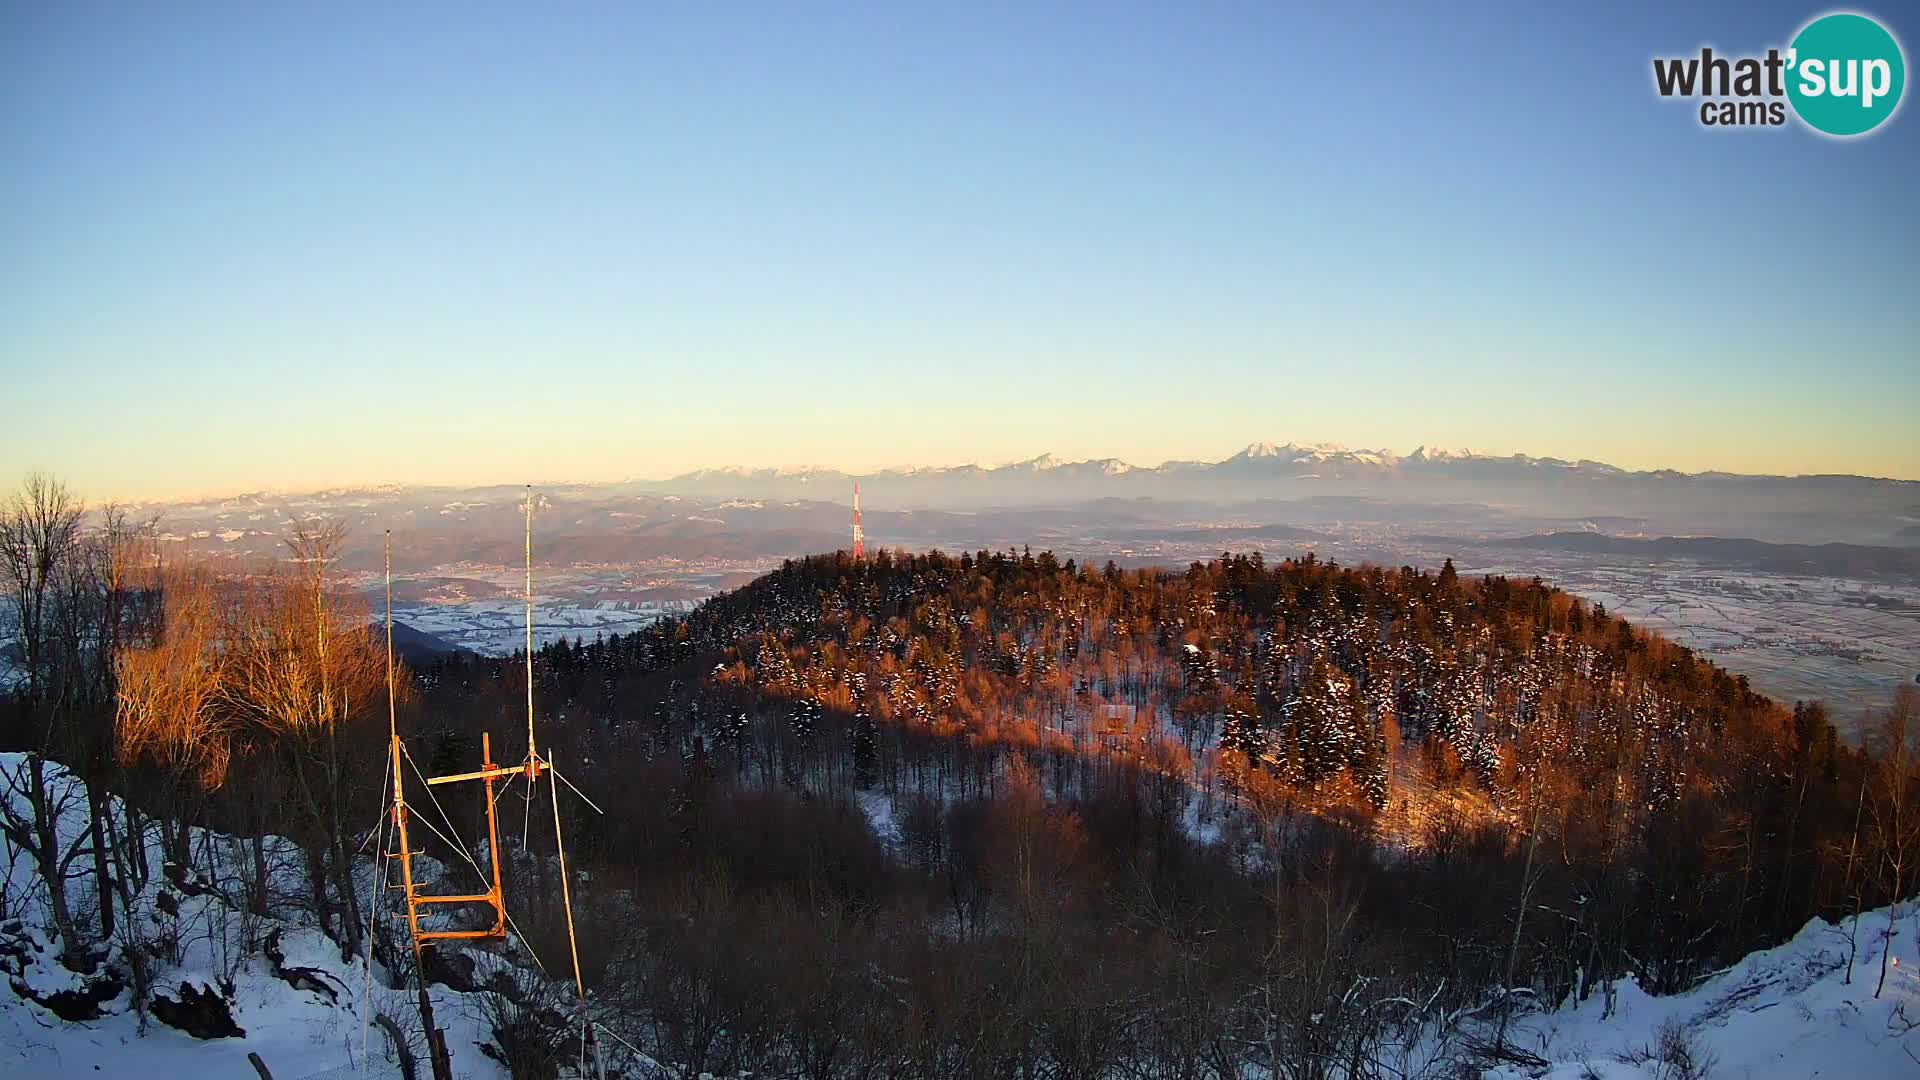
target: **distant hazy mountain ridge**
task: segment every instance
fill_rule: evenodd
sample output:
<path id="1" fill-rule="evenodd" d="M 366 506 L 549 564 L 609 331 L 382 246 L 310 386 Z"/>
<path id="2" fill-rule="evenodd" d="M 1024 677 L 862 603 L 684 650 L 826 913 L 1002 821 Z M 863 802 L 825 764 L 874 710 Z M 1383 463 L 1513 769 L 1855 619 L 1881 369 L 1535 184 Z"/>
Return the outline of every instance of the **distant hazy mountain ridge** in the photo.
<path id="1" fill-rule="evenodd" d="M 1355 449 L 1332 443 L 1307 444 L 1257 442 L 1219 462 L 1172 460 L 1157 466 L 1139 466 L 1114 458 L 1068 461 L 1049 454 L 999 466 L 966 465 L 885 469 L 862 474 L 819 466 L 771 468 L 724 467 L 695 470 L 664 481 L 667 487 L 707 491 L 730 485 L 770 488 L 802 488 L 853 481 L 880 486 L 947 482 L 1012 481 L 1018 478 L 1039 478 L 1051 481 L 1103 479 L 1122 485 L 1139 485 L 1176 477 L 1186 481 L 1198 476 L 1253 476 L 1300 479 L 1417 476 L 1427 477 L 1538 478 L 1713 483 L 1890 485 L 1911 492 L 1920 491 L 1920 482 L 1833 474 L 1789 476 L 1739 474 L 1720 471 L 1688 473 L 1670 469 L 1635 471 L 1588 459 L 1574 461 L 1521 454 L 1493 455 L 1420 446 L 1405 455 L 1382 449 Z"/>
<path id="2" fill-rule="evenodd" d="M 862 474 L 821 467 L 702 469 L 651 486 L 658 490 L 701 495 L 842 499 L 857 480 L 876 505 L 950 507 L 1065 503 L 1104 498 L 1147 498 L 1222 501 L 1328 494 L 1481 503 L 1583 514 L 1634 514 L 1701 507 L 1782 515 L 1875 512 L 1910 522 L 1920 481 L 1826 474 L 1794 476 L 1750 475 L 1723 472 L 1633 471 L 1602 462 L 1419 447 L 1406 454 L 1336 445 L 1257 442 L 1220 462 L 1172 461 L 1148 468 L 1112 458 L 1066 461 L 1049 454 L 1006 465 L 888 469 Z"/>

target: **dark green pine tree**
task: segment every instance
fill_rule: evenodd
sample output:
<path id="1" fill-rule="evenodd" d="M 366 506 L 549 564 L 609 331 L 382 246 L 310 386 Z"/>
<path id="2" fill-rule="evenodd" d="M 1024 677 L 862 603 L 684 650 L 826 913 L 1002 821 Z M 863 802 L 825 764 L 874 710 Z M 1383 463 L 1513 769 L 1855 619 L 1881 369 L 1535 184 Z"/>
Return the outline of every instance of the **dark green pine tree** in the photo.
<path id="1" fill-rule="evenodd" d="M 1231 703 L 1227 706 L 1222 726 L 1221 743 L 1223 748 L 1238 751 L 1254 762 L 1260 762 L 1269 750 L 1268 734 L 1258 714 L 1237 703 Z"/>
<path id="2" fill-rule="evenodd" d="M 1350 771 L 1369 803 L 1377 809 L 1385 808 L 1388 796 L 1388 753 L 1376 710 L 1361 708 L 1358 726 L 1348 765 Z"/>
<path id="3" fill-rule="evenodd" d="M 1302 680 L 1292 691 L 1286 711 L 1289 735 L 1299 762 L 1297 783 L 1313 785 L 1345 764 L 1335 750 L 1334 717 L 1330 714 L 1324 662 L 1317 659 L 1310 663 Z"/>

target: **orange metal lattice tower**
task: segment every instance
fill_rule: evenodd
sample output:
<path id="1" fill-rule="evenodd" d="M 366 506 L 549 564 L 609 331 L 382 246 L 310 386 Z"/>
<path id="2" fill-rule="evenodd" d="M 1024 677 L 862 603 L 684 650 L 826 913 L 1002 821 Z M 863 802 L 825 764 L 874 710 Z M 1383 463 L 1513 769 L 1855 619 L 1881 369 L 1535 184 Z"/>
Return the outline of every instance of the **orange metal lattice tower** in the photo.
<path id="1" fill-rule="evenodd" d="M 598 1052 L 586 1004 L 572 915 L 570 888 L 558 800 L 558 783 L 562 778 L 552 764 L 551 751 L 544 757 L 538 752 L 533 723 L 533 620 L 532 527 L 534 500 L 529 486 L 526 508 L 526 557 L 528 750 L 520 764 L 497 764 L 492 757 L 490 733 L 483 733 L 481 770 L 424 778 L 427 787 L 479 780 L 484 785 L 491 879 L 484 892 L 447 895 L 422 893 L 414 875 L 408 826 L 412 817 L 403 786 L 402 757 L 410 758 L 397 734 L 391 574 L 391 536 L 388 532 L 386 565 L 387 670 L 393 803 L 391 812 L 397 836 L 407 921 L 419 979 L 419 1008 L 428 1034 L 434 1080 L 451 1080 L 451 1059 L 442 1032 L 435 1025 L 424 973 L 423 950 L 435 941 L 506 939 L 510 923 L 501 880 L 501 854 L 496 809 L 496 783 L 524 777 L 531 799 L 544 772 L 553 801 L 554 831 L 576 988 L 576 1011 L 581 1023 L 582 1067 L 590 1055 L 594 1062 L 594 1075 L 600 1075 Z M 487 927 L 468 930 L 431 930 L 422 927 L 423 908 L 434 905 L 485 906 L 493 915 Z M 434 800 L 449 831 L 453 826 Z"/>

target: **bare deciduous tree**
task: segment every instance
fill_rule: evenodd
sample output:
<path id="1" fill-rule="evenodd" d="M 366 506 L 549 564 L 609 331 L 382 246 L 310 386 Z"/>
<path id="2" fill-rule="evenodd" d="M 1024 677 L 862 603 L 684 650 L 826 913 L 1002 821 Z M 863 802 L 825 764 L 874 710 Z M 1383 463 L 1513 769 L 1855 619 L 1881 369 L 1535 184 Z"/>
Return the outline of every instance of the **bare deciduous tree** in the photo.
<path id="1" fill-rule="evenodd" d="M 18 795 L 28 808 L 21 814 L 13 797 L 0 799 L 7 837 L 36 861 L 67 964 L 77 969 L 84 968 L 87 949 L 72 914 L 67 892 L 68 869 L 81 852 L 86 837 L 61 838 L 58 823 L 70 793 L 51 789 L 46 768 L 59 730 L 59 717 L 78 688 L 54 660 L 56 586 L 79 547 L 84 504 L 61 483 L 35 471 L 0 509 L 0 572 L 4 572 L 25 674 L 21 693 L 17 695 L 19 731 L 28 748 L 24 767 L 8 775 L 9 796 Z"/>
<path id="2" fill-rule="evenodd" d="M 1877 850 L 1877 867 L 1890 902 L 1881 953 L 1881 968 L 1875 998 L 1884 990 L 1897 917 L 1912 885 L 1913 866 L 1920 857 L 1920 748 L 1915 745 L 1920 739 L 1920 691 L 1909 685 L 1903 685 L 1886 711 L 1877 737 L 1877 760 L 1870 806 L 1873 841 Z"/>
<path id="3" fill-rule="evenodd" d="M 116 662 L 119 686 L 116 735 L 119 752 L 129 762 L 145 759 L 161 766 L 176 783 L 193 782 L 210 789 L 223 783 L 230 759 L 233 725 L 230 713 L 220 707 L 229 656 L 222 647 L 223 615 L 219 586 L 209 568 L 185 563 L 167 568 L 155 576 L 162 603 L 159 625 L 149 640 L 122 648 Z"/>
<path id="4" fill-rule="evenodd" d="M 331 576 L 345 537 L 344 528 L 330 524 L 301 526 L 290 539 L 296 570 L 290 575 L 275 569 L 253 581 L 228 635 L 229 665 L 221 698 L 236 716 L 256 728 L 280 757 L 306 842 L 314 914 L 322 929 L 331 933 L 334 923 L 329 887 L 342 910 L 339 938 L 347 957 L 359 952 L 358 901 L 352 881 L 349 811 L 355 788 L 350 782 L 349 721 L 361 715 L 385 682 L 382 654 L 374 647 L 364 606 L 335 588 Z"/>

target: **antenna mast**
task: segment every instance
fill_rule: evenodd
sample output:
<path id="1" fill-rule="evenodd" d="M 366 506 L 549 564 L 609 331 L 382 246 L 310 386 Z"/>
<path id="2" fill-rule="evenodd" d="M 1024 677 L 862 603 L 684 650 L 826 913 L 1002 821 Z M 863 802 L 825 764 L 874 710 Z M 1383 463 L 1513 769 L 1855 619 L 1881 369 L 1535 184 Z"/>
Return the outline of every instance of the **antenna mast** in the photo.
<path id="1" fill-rule="evenodd" d="M 533 705 L 533 606 L 532 541 L 533 494 L 528 484 L 525 514 L 527 756 L 512 767 L 493 762 L 490 735 L 482 732 L 482 768 L 477 771 L 425 778 L 428 786 L 478 780 L 484 784 L 492 883 L 486 892 L 455 895 L 420 895 L 413 879 L 407 828 L 408 813 L 402 790 L 401 758 L 407 756 L 397 733 L 391 589 L 391 540 L 388 532 L 386 566 L 389 716 L 394 790 L 394 813 L 416 971 L 423 972 L 422 949 L 437 940 L 506 939 L 509 923 L 504 901 L 495 793 L 495 782 L 527 781 L 529 803 L 537 794 L 540 774 L 546 772 L 553 804 L 555 835 L 576 985 L 576 1006 L 582 1027 L 582 1057 L 591 1053 L 598 1071 L 598 1051 L 586 1003 L 575 938 L 558 800 L 558 773 L 536 748 Z M 493 910 L 492 926 L 473 930 L 422 930 L 419 908 L 430 904 L 485 905 Z M 443 1036 L 434 1025 L 423 973 L 420 983 L 420 1010 L 432 1042 L 435 1080 L 451 1080 L 451 1067 Z M 568 785 L 597 813 L 600 809 L 568 781 Z"/>
<path id="2" fill-rule="evenodd" d="M 526 579 L 525 596 L 526 618 L 526 687 L 528 760 L 530 780 L 537 778 L 537 763 L 538 759 L 534 731 L 533 686 L 533 641 L 532 534 L 533 498 L 530 483 L 526 488 L 525 523 L 525 563 Z"/>
<path id="3" fill-rule="evenodd" d="M 864 559 L 864 535 L 861 516 L 859 485 L 857 480 L 854 484 L 852 516 L 852 557 L 855 561 Z"/>

